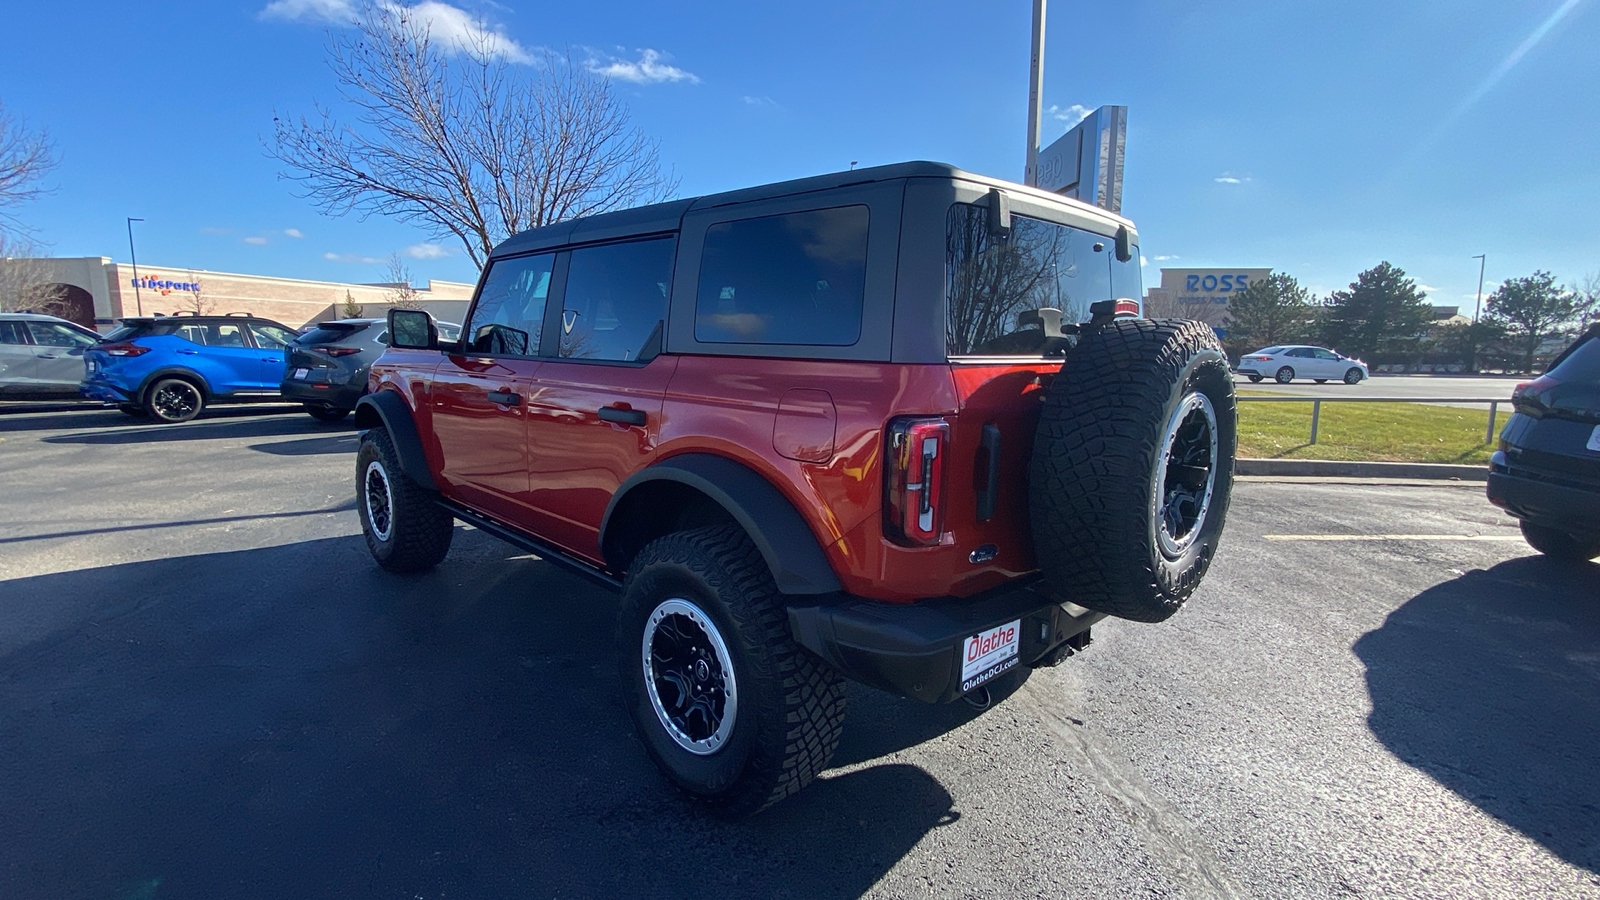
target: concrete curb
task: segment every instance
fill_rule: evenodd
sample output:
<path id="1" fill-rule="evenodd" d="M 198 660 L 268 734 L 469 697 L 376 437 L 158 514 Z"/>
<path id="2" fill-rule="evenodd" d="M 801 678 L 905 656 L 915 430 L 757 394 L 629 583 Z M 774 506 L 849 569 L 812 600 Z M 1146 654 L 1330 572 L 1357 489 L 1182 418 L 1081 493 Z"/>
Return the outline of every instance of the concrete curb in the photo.
<path id="1" fill-rule="evenodd" d="M 1399 462 L 1366 462 L 1284 459 L 1251 459 L 1241 458 L 1236 460 L 1236 474 L 1243 476 L 1261 476 L 1420 479 L 1473 481 L 1487 482 L 1488 470 L 1487 466 Z"/>

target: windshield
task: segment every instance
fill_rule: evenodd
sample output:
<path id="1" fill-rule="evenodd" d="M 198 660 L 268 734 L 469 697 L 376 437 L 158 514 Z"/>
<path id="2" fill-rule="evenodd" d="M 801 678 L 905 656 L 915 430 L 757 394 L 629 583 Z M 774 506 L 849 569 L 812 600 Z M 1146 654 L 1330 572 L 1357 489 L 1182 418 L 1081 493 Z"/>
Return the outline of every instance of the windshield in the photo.
<path id="1" fill-rule="evenodd" d="M 1057 309 L 1064 323 L 1087 322 L 1091 303 L 1118 298 L 1139 299 L 1142 295 L 1137 247 L 1128 262 L 1117 261 L 1114 238 L 1013 213 L 1010 235 L 1001 240 L 989 232 L 987 207 L 954 203 L 949 214 L 947 237 L 947 350 L 950 355 L 1003 355 L 1040 356 L 1064 352 L 1068 341 L 1047 335 L 1037 309 Z"/>

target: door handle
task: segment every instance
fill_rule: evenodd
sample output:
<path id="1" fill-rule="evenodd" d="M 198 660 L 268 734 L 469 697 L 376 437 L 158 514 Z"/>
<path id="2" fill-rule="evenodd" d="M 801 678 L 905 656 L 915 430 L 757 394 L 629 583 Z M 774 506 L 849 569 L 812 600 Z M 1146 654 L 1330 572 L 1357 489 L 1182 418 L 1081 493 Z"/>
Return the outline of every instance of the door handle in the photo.
<path id="1" fill-rule="evenodd" d="M 599 418 L 603 421 L 634 426 L 642 426 L 646 424 L 646 415 L 642 410 L 623 409 L 612 407 L 605 407 L 598 410 Z"/>
<path id="2" fill-rule="evenodd" d="M 179 349 L 176 352 L 183 355 L 197 355 L 198 351 L 195 350 Z"/>
<path id="3" fill-rule="evenodd" d="M 521 398 L 518 394 L 508 391 L 492 391 L 487 393 L 487 398 L 494 403 L 507 406 L 518 406 L 521 402 Z"/>

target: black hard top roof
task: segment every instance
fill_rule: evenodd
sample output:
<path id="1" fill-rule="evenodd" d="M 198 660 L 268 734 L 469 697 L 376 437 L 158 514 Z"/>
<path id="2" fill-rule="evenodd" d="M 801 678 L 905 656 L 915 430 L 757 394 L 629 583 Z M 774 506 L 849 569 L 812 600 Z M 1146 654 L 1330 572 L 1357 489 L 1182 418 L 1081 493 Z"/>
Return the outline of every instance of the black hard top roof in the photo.
<path id="1" fill-rule="evenodd" d="M 916 177 L 958 179 L 1063 203 L 1074 204 L 1095 214 L 1122 221 L 1120 216 L 1040 189 L 964 171 L 950 164 L 927 161 L 911 161 L 813 176 L 695 197 L 664 202 L 576 219 L 526 231 L 510 237 L 495 248 L 491 258 L 565 244 L 604 240 L 632 235 L 673 231 L 679 228 L 683 217 L 689 211 L 864 184 Z"/>

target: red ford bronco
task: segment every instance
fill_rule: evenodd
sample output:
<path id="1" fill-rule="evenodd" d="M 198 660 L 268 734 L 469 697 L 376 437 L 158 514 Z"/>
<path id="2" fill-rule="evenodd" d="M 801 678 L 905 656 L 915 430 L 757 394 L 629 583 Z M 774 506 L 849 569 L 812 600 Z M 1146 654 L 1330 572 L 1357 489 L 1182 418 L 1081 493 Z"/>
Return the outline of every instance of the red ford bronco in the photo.
<path id="1" fill-rule="evenodd" d="M 512 236 L 491 254 L 459 342 L 443 342 L 426 312 L 391 311 L 391 348 L 371 367 L 370 394 L 359 402 L 358 504 L 366 541 L 380 565 L 397 572 L 425 571 L 445 558 L 458 519 L 622 592 L 616 643 L 626 699 L 644 746 L 667 776 L 692 796 L 731 815 L 754 812 L 799 790 L 829 763 L 845 716 L 844 677 L 932 703 L 987 695 L 986 683 L 1015 667 L 1051 666 L 1088 645 L 1090 625 L 1106 615 L 1155 622 L 1173 614 L 1197 586 L 1217 547 L 1232 486 L 1236 407 L 1227 362 L 1210 328 L 1190 321 L 1139 319 L 1140 266 L 1133 224 L 1091 206 L 939 164 L 916 162 L 827 175 L 573 220 Z"/>

